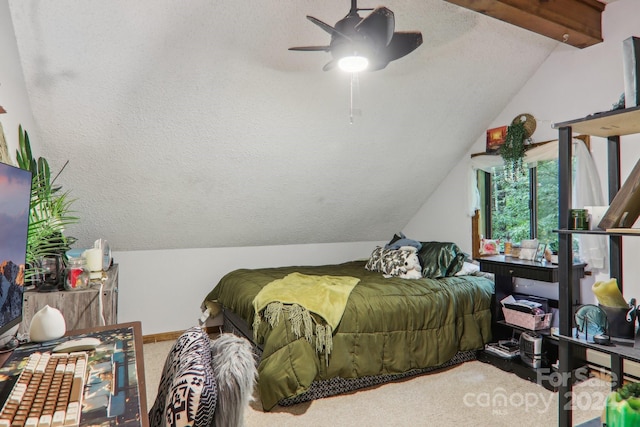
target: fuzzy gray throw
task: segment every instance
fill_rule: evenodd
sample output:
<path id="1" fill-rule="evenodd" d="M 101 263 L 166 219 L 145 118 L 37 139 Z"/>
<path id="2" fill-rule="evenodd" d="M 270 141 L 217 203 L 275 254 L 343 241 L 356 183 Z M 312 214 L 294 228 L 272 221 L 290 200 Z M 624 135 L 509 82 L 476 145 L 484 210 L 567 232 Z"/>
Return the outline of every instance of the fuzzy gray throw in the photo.
<path id="1" fill-rule="evenodd" d="M 214 415 L 214 426 L 221 427 L 243 427 L 245 410 L 253 399 L 253 391 L 257 375 L 256 363 L 252 346 L 249 341 L 230 333 L 224 333 L 211 342 L 212 364 L 218 387 L 218 400 Z"/>

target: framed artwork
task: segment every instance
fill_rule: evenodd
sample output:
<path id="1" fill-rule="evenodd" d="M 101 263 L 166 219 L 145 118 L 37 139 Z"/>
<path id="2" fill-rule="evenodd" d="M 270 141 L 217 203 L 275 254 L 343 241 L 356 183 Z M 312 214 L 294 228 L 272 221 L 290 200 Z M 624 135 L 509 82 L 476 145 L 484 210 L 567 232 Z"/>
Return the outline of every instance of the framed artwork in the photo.
<path id="1" fill-rule="evenodd" d="M 505 142 L 507 130 L 507 126 L 502 126 L 500 127 L 494 128 L 487 130 L 486 148 L 486 152 L 494 152 L 498 151 L 499 147 Z"/>
<path id="2" fill-rule="evenodd" d="M 544 243 L 539 243 L 535 254 L 535 261 L 537 262 L 541 262 L 545 259 L 544 256 L 546 248 L 546 244 Z"/>

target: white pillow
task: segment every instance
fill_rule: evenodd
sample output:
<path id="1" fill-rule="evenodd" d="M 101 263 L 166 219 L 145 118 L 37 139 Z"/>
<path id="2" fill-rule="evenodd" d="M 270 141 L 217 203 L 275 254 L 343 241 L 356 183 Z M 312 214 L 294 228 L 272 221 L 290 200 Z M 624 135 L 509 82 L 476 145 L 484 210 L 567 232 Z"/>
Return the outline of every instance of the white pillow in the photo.
<path id="1" fill-rule="evenodd" d="M 458 276 L 467 275 L 472 275 L 480 271 L 480 270 L 479 266 L 473 263 L 470 263 L 465 261 L 462 268 L 459 272 L 454 275 Z"/>

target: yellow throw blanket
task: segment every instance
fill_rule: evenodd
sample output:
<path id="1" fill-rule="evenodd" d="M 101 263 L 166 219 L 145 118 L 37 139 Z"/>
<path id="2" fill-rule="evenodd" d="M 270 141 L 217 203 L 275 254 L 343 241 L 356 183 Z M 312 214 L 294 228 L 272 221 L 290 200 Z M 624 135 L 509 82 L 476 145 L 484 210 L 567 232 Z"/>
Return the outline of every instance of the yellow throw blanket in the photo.
<path id="1" fill-rule="evenodd" d="M 348 276 L 332 276 L 326 275 L 320 276 L 291 273 L 283 278 L 275 280 L 267 284 L 256 296 L 253 301 L 253 306 L 256 314 L 254 320 L 253 328 L 255 335 L 263 318 L 273 327 L 278 323 L 283 313 L 287 314 L 292 326 L 292 331 L 298 338 L 303 335 L 312 344 L 315 339 L 316 350 L 319 354 L 323 350 L 327 359 L 332 347 L 332 333 L 338 325 L 344 312 L 349 295 L 360 279 Z M 310 313 L 314 313 L 322 319 L 322 323 L 317 322 Z"/>

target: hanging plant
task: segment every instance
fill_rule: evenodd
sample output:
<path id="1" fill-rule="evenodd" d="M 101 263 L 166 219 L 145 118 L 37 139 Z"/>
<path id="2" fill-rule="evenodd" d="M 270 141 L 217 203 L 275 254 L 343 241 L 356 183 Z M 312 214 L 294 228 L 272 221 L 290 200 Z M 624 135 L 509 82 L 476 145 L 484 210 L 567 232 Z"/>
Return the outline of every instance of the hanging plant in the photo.
<path id="1" fill-rule="evenodd" d="M 527 142 L 535 130 L 536 126 L 535 119 L 529 114 L 523 114 L 516 117 L 508 127 L 506 134 L 505 141 L 500 147 L 500 154 L 504 160 L 505 176 L 507 180 L 513 182 L 518 180 L 520 176 L 524 174 L 524 168 L 523 159 L 525 154 Z"/>

